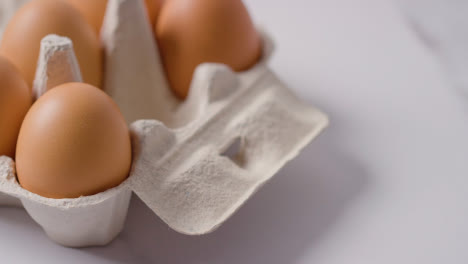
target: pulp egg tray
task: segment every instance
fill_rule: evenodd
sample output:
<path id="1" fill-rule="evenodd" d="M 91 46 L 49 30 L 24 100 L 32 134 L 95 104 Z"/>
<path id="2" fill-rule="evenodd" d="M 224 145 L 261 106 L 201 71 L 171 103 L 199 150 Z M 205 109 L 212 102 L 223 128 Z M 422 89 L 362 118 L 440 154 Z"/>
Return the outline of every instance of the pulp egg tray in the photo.
<path id="1" fill-rule="evenodd" d="M 16 178 L 14 161 L 7 157 L 0 157 L 0 199 L 2 205 L 22 205 L 28 213 L 44 230 L 52 240 L 64 246 L 77 247 L 104 245 L 113 240 L 123 228 L 132 192 L 136 193 L 149 208 L 174 230 L 189 235 L 199 235 L 213 231 L 225 221 L 267 181 L 328 125 L 328 119 L 322 112 L 302 102 L 294 96 L 265 64 L 273 49 L 271 40 L 263 33 L 263 56 L 256 66 L 245 72 L 235 73 L 225 65 L 208 63 L 201 65 L 196 69 L 188 98 L 181 103 L 171 92 L 165 78 L 156 43 L 141 0 L 109 0 L 101 35 L 106 57 L 105 90 L 116 102 L 130 126 L 132 137 L 133 163 L 129 178 L 116 187 L 95 195 L 71 199 L 51 199 L 39 196 L 20 187 Z M 35 97 L 39 96 L 48 89 L 62 83 L 81 80 L 81 75 L 73 49 L 73 45 L 69 39 L 53 35 L 43 38 L 34 87 Z"/>

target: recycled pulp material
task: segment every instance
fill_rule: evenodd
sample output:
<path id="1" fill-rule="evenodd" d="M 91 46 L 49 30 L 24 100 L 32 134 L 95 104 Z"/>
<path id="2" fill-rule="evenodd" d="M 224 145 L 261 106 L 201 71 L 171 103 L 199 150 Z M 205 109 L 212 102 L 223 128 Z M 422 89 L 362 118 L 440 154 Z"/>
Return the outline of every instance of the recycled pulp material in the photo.
<path id="1" fill-rule="evenodd" d="M 61 37 L 56 35 L 49 35 L 42 39 L 41 44 L 40 51 L 35 79 L 33 85 L 33 94 L 36 100 L 38 98 L 48 90 L 61 84 L 72 81 L 75 82 L 82 82 L 82 78 L 77 59 L 73 50 L 73 44 L 70 39 Z"/>
<path id="2" fill-rule="evenodd" d="M 107 244 L 122 230 L 132 190 L 162 219 L 177 232 L 191 235 L 204 234 L 214 230 L 227 219 L 288 161 L 295 157 L 328 123 L 327 117 L 316 109 L 301 102 L 281 83 L 265 64 L 272 51 L 272 44 L 268 37 L 264 35 L 264 57 L 254 68 L 242 73 L 234 73 L 226 66 L 219 64 L 202 64 L 196 69 L 188 98 L 181 103 L 172 95 L 165 80 L 157 49 L 142 1 L 128 0 L 110 0 L 102 32 L 102 39 L 106 52 L 106 63 L 105 90 L 114 98 L 130 125 L 134 160 L 129 178 L 117 187 L 95 195 L 73 199 L 48 199 L 22 189 L 16 180 L 14 162 L 6 157 L 0 157 L 0 192 L 20 198 L 25 208 L 34 220 L 40 224 L 51 239 L 63 245 L 77 247 Z M 42 43 L 49 41 L 49 47 L 65 47 L 65 54 L 61 48 L 43 48 L 38 67 L 34 89 L 39 91 L 49 84 L 76 79 L 79 69 L 73 60 L 61 59 L 64 75 L 48 73 L 61 67 L 52 66 L 55 57 L 70 58 L 73 54 L 67 39 L 51 36 Z M 54 51 L 48 56 L 43 56 L 45 50 Z"/>

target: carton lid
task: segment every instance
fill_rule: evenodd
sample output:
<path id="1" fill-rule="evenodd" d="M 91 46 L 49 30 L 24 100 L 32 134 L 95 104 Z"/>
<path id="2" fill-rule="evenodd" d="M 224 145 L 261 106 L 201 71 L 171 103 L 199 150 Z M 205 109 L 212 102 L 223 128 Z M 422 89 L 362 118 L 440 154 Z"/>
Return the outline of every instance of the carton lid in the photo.
<path id="1" fill-rule="evenodd" d="M 238 77 L 227 68 L 219 65 L 208 64 L 199 66 L 195 79 L 212 80 L 199 87 L 191 86 L 199 94 L 204 92 L 204 98 L 213 98 L 206 101 L 205 110 L 196 121 L 197 125 L 185 129 L 173 130 L 166 128 L 162 123 L 155 121 L 138 121 L 132 124 L 131 129 L 135 136 L 134 141 L 135 159 L 131 184 L 134 191 L 148 206 L 172 228 L 181 233 L 193 235 L 203 234 L 213 231 L 239 208 L 247 199 L 279 170 L 288 161 L 295 157 L 328 123 L 327 116 L 314 108 L 306 105 L 299 100 L 276 78 L 274 74 L 263 66 L 255 69 L 253 74 Z M 222 93 L 223 87 L 235 88 L 235 92 Z"/>

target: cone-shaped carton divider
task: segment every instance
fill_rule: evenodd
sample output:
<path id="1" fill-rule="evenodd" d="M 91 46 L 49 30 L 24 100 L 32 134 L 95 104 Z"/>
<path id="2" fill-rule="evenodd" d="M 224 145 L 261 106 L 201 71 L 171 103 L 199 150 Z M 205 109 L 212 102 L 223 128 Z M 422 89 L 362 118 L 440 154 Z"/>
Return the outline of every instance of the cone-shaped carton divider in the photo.
<path id="1" fill-rule="evenodd" d="M 109 0 L 101 33 L 101 37 L 105 50 L 106 59 L 105 76 L 105 91 L 115 100 L 128 123 L 141 119 L 156 119 L 166 123 L 178 102 L 169 89 L 160 59 L 156 42 L 147 17 L 143 1 L 127 0 Z"/>
<path id="2" fill-rule="evenodd" d="M 38 65 L 35 78 L 33 85 L 33 96 L 37 99 L 48 90 L 61 84 L 69 82 L 82 82 L 82 77 L 78 62 L 73 47 L 73 43 L 69 38 L 56 35 L 48 35 L 41 40 L 40 52 L 38 60 Z"/>

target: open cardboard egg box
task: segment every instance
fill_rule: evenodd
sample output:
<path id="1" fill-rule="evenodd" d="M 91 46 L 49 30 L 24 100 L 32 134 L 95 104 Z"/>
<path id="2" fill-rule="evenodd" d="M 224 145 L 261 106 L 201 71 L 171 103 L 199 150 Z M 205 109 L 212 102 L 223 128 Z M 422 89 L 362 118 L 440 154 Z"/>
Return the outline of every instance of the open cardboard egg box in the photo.
<path id="1" fill-rule="evenodd" d="M 51 199 L 42 197 L 21 188 L 16 179 L 14 161 L 7 157 L 0 157 L 0 205 L 22 205 L 33 219 L 42 227 L 50 238 L 59 244 L 74 247 L 105 245 L 118 235 L 123 228 L 132 192 L 136 193 L 148 207 L 173 229 L 184 234 L 197 235 L 213 231 L 225 221 L 288 161 L 294 157 L 328 125 L 327 115 L 297 99 L 265 65 L 273 50 L 272 41 L 263 33 L 263 56 L 256 66 L 245 72 L 235 74 L 227 66 L 219 64 L 203 64 L 196 68 L 189 95 L 185 101 L 179 101 L 169 89 L 160 60 L 156 43 L 146 15 L 142 1 L 128 0 L 109 0 L 101 36 L 106 55 L 105 90 L 116 102 L 130 126 L 132 135 L 133 163 L 130 176 L 119 186 L 98 194 L 74 199 Z M 34 89 L 36 96 L 61 83 L 82 80 L 70 39 L 49 35 L 42 42 Z"/>

